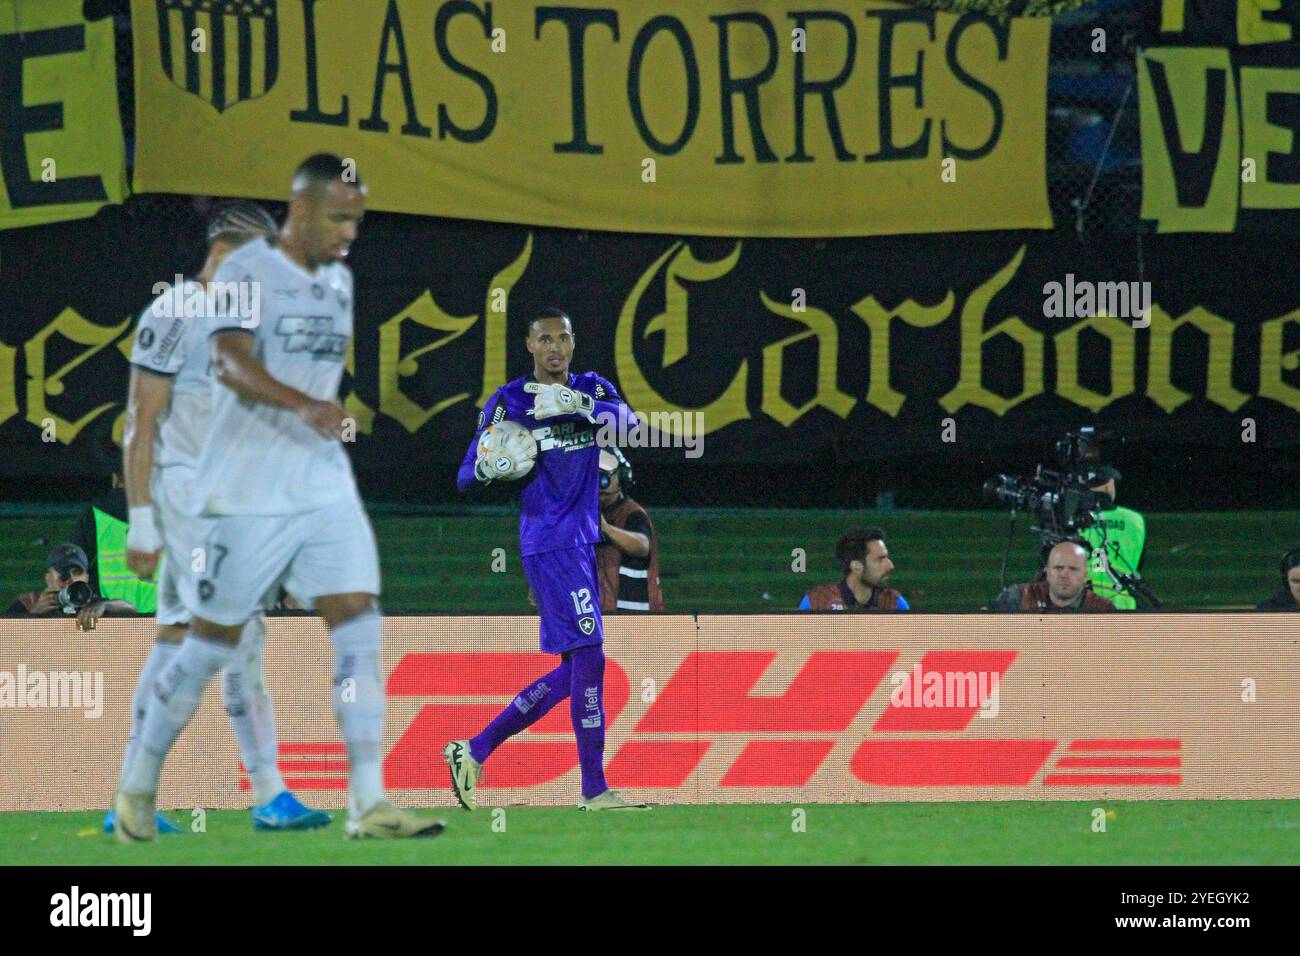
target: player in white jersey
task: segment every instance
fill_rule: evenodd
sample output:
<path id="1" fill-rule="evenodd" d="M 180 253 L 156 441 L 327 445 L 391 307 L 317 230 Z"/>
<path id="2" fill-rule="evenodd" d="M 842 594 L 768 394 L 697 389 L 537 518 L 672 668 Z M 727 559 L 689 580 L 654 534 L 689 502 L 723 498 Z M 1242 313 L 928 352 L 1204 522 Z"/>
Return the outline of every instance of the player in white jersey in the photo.
<path id="1" fill-rule="evenodd" d="M 227 293 L 209 325 L 214 380 L 209 426 L 200 457 L 192 509 L 196 517 L 194 544 L 206 558 L 206 571 L 182 578 L 182 598 L 193 613 L 190 632 L 158 682 L 142 728 L 139 751 L 115 798 L 119 839 L 129 842 L 154 839 L 154 807 L 161 766 L 176 737 L 191 718 L 209 680 L 234 654 L 241 630 L 268 591 L 280 585 L 326 620 L 334 647 L 334 708 L 349 760 L 349 814 L 344 833 L 350 837 L 414 837 L 440 834 L 445 824 L 392 806 L 381 785 L 385 696 L 380 659 L 382 620 L 377 604 L 380 582 L 376 543 L 340 439 L 355 427 L 336 400 L 353 325 L 351 273 L 342 263 L 364 212 L 364 185 L 340 158 L 319 153 L 305 161 L 295 174 L 288 216 L 277 237 L 254 240 L 227 256 L 213 282 Z"/>
<path id="2" fill-rule="evenodd" d="M 141 578 L 153 578 L 165 549 L 157 591 L 157 640 L 144 664 L 132 701 L 131 731 L 123 761 L 122 776 L 127 774 L 137 751 L 140 729 L 154 695 L 153 686 L 175 654 L 191 620 L 179 597 L 179 580 L 191 569 L 189 498 L 209 417 L 211 386 L 205 313 L 210 284 L 226 255 L 253 238 L 275 232 L 275 222 L 263 208 L 253 203 L 235 202 L 221 205 L 208 224 L 208 258 L 196 278 L 169 285 L 140 316 L 131 356 L 132 366 L 124 440 L 124 472 L 129 511 L 127 563 Z M 253 791 L 253 824 L 256 829 L 311 829 L 329 824 L 330 816 L 304 806 L 286 787 L 279 770 L 273 706 L 264 686 L 262 659 L 266 622 L 259 610 L 246 624 L 237 653 L 222 671 L 223 699 Z M 160 832 L 178 832 L 176 827 L 157 815 Z M 105 819 L 105 831 L 115 830 L 114 812 Z"/>

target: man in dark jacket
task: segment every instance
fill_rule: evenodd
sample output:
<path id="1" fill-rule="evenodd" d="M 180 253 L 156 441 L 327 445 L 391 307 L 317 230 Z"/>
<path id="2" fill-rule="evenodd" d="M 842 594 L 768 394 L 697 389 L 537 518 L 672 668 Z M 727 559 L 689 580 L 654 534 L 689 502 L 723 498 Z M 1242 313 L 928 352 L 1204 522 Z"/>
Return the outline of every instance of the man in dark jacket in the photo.
<path id="1" fill-rule="evenodd" d="M 1285 553 L 1280 561 L 1281 586 L 1275 593 L 1258 604 L 1256 610 L 1277 610 L 1300 611 L 1300 548 L 1295 548 Z"/>
<path id="2" fill-rule="evenodd" d="M 999 593 L 992 603 L 992 610 L 1000 611 L 1073 612 L 1115 611 L 1115 605 L 1092 592 L 1088 586 L 1088 552 L 1084 545 L 1069 540 L 1058 543 L 1050 550 L 1045 566 L 1045 579 L 1037 582 L 1012 584 Z"/>
<path id="3" fill-rule="evenodd" d="M 849 531 L 837 541 L 835 554 L 843 575 L 840 580 L 814 587 L 804 595 L 799 606 L 800 610 L 866 611 L 886 611 L 909 610 L 909 604 L 898 591 L 884 586 L 895 566 L 884 543 L 884 531 L 875 527 Z"/>

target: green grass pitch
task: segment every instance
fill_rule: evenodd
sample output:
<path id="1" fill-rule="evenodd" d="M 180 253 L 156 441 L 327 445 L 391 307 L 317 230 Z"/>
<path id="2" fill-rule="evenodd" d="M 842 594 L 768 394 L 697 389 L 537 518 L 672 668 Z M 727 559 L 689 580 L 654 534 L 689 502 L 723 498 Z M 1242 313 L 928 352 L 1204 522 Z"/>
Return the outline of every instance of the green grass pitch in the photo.
<path id="1" fill-rule="evenodd" d="M 0 813 L 0 860 L 12 865 L 549 865 L 553 864 L 894 865 L 1283 865 L 1300 858 L 1300 801 L 1268 801 L 1014 802 L 663 806 L 643 813 L 583 814 L 572 808 L 505 808 L 502 813 L 447 811 L 448 829 L 440 838 L 403 841 L 345 841 L 339 817 L 325 830 L 303 833 L 255 833 L 247 811 L 208 811 L 205 832 L 161 838 L 157 844 L 124 846 L 100 832 L 101 812 Z M 1115 811 L 1104 832 L 1093 831 L 1094 807 Z M 190 815 L 176 812 L 170 818 L 187 826 Z"/>

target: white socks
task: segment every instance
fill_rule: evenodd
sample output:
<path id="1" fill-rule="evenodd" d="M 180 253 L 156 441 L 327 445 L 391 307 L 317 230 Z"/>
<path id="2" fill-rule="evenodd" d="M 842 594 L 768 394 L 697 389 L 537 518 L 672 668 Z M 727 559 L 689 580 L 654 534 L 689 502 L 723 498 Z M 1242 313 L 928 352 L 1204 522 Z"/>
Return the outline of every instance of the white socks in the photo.
<path id="1" fill-rule="evenodd" d="M 372 608 L 341 623 L 330 632 L 335 652 L 333 702 L 336 717 L 346 745 L 349 763 L 350 813 L 356 819 L 385 798 L 382 781 L 382 748 L 385 702 L 380 656 L 383 617 Z"/>
<path id="2" fill-rule="evenodd" d="M 266 622 L 258 614 L 245 625 L 238 648 L 210 641 L 189 632 L 179 646 L 156 643 L 143 670 L 134 696 L 132 734 L 124 757 L 120 789 L 132 793 L 157 793 L 163 760 L 198 708 L 204 689 L 219 669 L 224 671 L 223 696 L 259 806 L 286 789 L 278 769 L 273 707 L 264 687 L 262 659 Z M 373 608 L 343 622 L 331 631 L 335 655 L 332 701 L 349 760 L 350 813 L 357 818 L 384 799 L 382 767 L 385 697 L 380 656 L 383 617 Z"/>
<path id="3" fill-rule="evenodd" d="M 269 802 L 286 789 L 278 764 L 278 748 L 272 701 L 264 686 L 263 652 L 265 640 L 265 618 L 258 613 L 245 625 L 238 647 L 223 670 L 222 690 L 224 703 L 253 789 L 254 806 L 259 806 Z M 158 641 L 153 646 L 140 674 L 132 701 L 131 731 L 122 762 L 121 777 L 125 779 L 138 750 L 143 723 L 150 704 L 155 701 L 154 686 L 182 645 Z"/>
<path id="4" fill-rule="evenodd" d="M 287 789 L 278 767 L 278 749 L 272 701 L 265 688 L 263 657 L 266 633 L 265 618 L 259 612 L 245 624 L 235 653 L 222 670 L 222 688 L 223 702 L 252 785 L 254 806 L 262 806 Z"/>
<path id="5" fill-rule="evenodd" d="M 121 769 L 121 778 L 125 777 L 138 747 L 140 732 L 149 703 L 153 698 L 153 686 L 163 670 L 173 658 L 180 645 L 161 641 L 155 641 L 140 674 L 132 699 L 130 733 L 124 754 Z"/>
<path id="6" fill-rule="evenodd" d="M 198 707 L 204 690 L 216 672 L 226 665 L 235 653 L 234 647 L 205 640 L 190 632 L 154 684 L 152 694 L 148 701 L 135 752 L 122 778 L 121 790 L 131 793 L 156 793 L 163 761 L 182 729 L 186 726 Z"/>

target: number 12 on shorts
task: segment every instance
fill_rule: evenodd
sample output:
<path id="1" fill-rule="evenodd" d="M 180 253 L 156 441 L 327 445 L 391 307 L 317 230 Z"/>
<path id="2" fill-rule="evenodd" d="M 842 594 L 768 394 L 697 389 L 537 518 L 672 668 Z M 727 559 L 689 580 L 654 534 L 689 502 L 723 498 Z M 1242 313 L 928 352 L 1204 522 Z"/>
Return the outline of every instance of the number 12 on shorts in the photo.
<path id="1" fill-rule="evenodd" d="M 575 612 L 580 615 L 594 613 L 591 601 L 590 589 L 582 588 L 578 590 L 570 592 L 575 608 Z"/>

